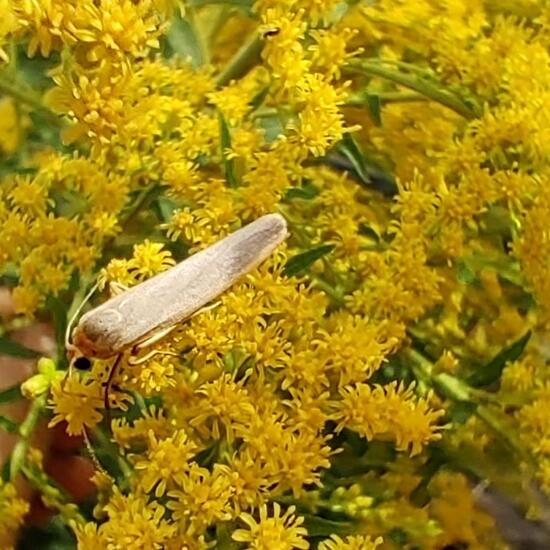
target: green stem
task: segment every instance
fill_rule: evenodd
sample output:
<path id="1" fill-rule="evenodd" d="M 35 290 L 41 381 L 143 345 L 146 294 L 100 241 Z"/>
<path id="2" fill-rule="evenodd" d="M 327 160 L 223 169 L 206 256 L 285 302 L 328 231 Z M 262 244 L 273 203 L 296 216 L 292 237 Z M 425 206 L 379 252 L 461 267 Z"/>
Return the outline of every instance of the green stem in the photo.
<path id="1" fill-rule="evenodd" d="M 415 91 L 449 108 L 458 114 L 469 120 L 477 117 L 479 115 L 458 97 L 437 85 L 425 79 L 420 78 L 414 75 L 403 73 L 381 65 L 375 62 L 363 61 L 353 61 L 348 67 L 352 70 L 358 71 L 373 76 L 377 76 L 386 79 Z"/>
<path id="2" fill-rule="evenodd" d="M 29 411 L 25 419 L 21 424 L 19 428 L 19 434 L 20 438 L 15 446 L 11 456 L 10 467 L 10 480 L 14 480 L 19 472 L 26 458 L 30 438 L 35 429 L 40 417 L 46 406 L 47 400 L 47 394 L 44 394 L 33 401 Z"/>
<path id="3" fill-rule="evenodd" d="M 373 91 L 371 92 L 363 92 L 349 97 L 345 103 L 346 106 L 364 106 L 367 102 L 366 96 L 376 96 L 383 104 L 392 103 L 419 102 L 424 102 L 428 100 L 427 96 L 412 92 L 379 92 Z"/>
<path id="4" fill-rule="evenodd" d="M 86 519 L 79 513 L 78 506 L 71 502 L 70 494 L 61 487 L 44 472 L 28 465 L 22 465 L 22 472 L 34 488 L 45 498 L 48 505 L 56 508 L 66 522 L 70 521 L 74 521 L 80 524 L 84 524 Z"/>
<path id="5" fill-rule="evenodd" d="M 339 292 L 331 285 L 326 281 L 319 276 L 312 273 L 309 273 L 310 278 L 315 282 L 315 286 L 321 289 L 332 298 L 340 305 L 342 305 L 345 303 L 344 296 Z"/>
<path id="6" fill-rule="evenodd" d="M 123 475 L 125 481 L 127 484 L 133 476 L 133 470 L 123 456 L 118 453 L 118 449 L 114 443 L 108 439 L 108 438 L 100 428 L 93 430 L 93 436 L 101 448 L 108 454 L 112 452 L 116 457 L 117 463 Z"/>
<path id="7" fill-rule="evenodd" d="M 193 7 L 189 7 L 186 11 L 186 18 L 191 26 L 195 31 L 195 36 L 197 41 L 197 45 L 200 51 L 201 65 L 206 65 L 210 63 L 210 53 L 203 30 L 198 25 L 197 9 Z"/>
<path id="8" fill-rule="evenodd" d="M 257 61 L 261 53 L 263 42 L 261 36 L 256 32 L 250 36 L 217 77 L 216 82 L 219 87 L 225 86 L 232 80 L 243 76 Z"/>
<path id="9" fill-rule="evenodd" d="M 22 88 L 22 86 L 16 84 L 8 81 L 4 78 L 0 77 L 0 93 L 6 94 L 20 102 L 25 104 L 48 115 L 48 117 L 56 126 L 61 126 L 62 122 L 60 118 L 43 104 L 39 96 Z"/>

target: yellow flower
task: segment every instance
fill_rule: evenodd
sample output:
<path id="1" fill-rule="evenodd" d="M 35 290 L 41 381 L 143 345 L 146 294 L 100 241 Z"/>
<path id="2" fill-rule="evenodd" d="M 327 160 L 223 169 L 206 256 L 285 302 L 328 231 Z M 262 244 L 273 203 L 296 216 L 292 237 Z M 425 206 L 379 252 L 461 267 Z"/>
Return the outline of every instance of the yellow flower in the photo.
<path id="1" fill-rule="evenodd" d="M 195 443 L 191 441 L 183 430 L 179 430 L 170 436 L 159 441 L 151 429 L 148 434 L 148 449 L 147 454 L 144 458 L 135 457 L 135 468 L 139 474 L 139 482 L 147 494 L 154 489 L 154 493 L 157 498 L 162 497 L 168 488 L 172 487 L 176 484 L 181 484 L 190 467 L 189 462 L 199 449 Z"/>
<path id="2" fill-rule="evenodd" d="M 220 90 L 211 93 L 207 95 L 209 102 L 216 106 L 219 111 L 230 125 L 236 125 L 241 122 L 245 117 L 253 108 L 252 101 L 256 95 L 260 92 L 262 86 L 267 86 L 267 77 L 266 72 L 260 69 L 251 71 L 243 78 L 237 81 L 231 83 Z"/>
<path id="3" fill-rule="evenodd" d="M 27 50 L 29 57 L 33 57 L 39 49 L 42 57 L 48 57 L 52 50 L 60 50 L 64 43 L 75 43 L 74 31 L 77 20 L 77 2 L 61 0 L 29 0 L 22 2 L 13 2 L 15 13 L 22 27 L 28 30 L 31 38 Z"/>
<path id="4" fill-rule="evenodd" d="M 189 534 L 198 535 L 204 533 L 207 527 L 215 523 L 229 520 L 232 516 L 230 506 L 230 499 L 233 492 L 232 481 L 229 470 L 226 466 L 215 465 L 212 472 L 194 465 L 180 480 L 181 490 L 170 491 L 168 495 L 170 499 L 167 506 L 173 513 L 173 517 L 188 526 L 187 530 Z"/>
<path id="5" fill-rule="evenodd" d="M 307 531 L 302 525 L 303 518 L 295 515 L 295 507 L 291 506 L 282 514 L 280 505 L 276 501 L 272 507 L 272 513 L 270 514 L 266 504 L 262 505 L 259 510 L 259 517 L 258 521 L 250 514 L 246 513 L 240 514 L 240 519 L 247 525 L 248 529 L 238 529 L 231 535 L 234 541 L 247 543 L 246 548 L 250 550 L 270 550 L 275 549 L 279 550 L 308 549 L 310 545 L 305 538 Z"/>
<path id="6" fill-rule="evenodd" d="M 131 548 L 136 550 L 163 549 L 167 542 L 176 534 L 176 526 L 165 519 L 165 507 L 155 502 L 148 502 L 144 495 L 132 493 L 127 496 L 121 494 L 119 490 L 115 487 L 113 496 L 108 503 L 103 507 L 108 516 L 108 520 L 100 526 L 99 533 L 103 539 L 107 541 L 107 548 Z"/>
<path id="7" fill-rule="evenodd" d="M 266 63 L 272 71 L 274 77 L 280 80 L 282 88 L 291 89 L 302 79 L 309 69 L 311 62 L 305 58 L 305 50 L 301 42 L 304 38 L 307 25 L 302 18 L 303 14 L 282 14 L 283 9 L 279 10 L 275 9 L 267 9 L 263 17 L 263 24 L 259 32 L 265 32 L 271 29 L 277 29 L 277 33 L 266 40 L 262 55 Z"/>
<path id="8" fill-rule="evenodd" d="M 320 330 L 313 343 L 316 350 L 316 355 L 324 361 L 327 371 L 337 378 L 340 386 L 348 384 L 356 380 L 367 379 L 381 367 L 385 359 L 395 347 L 396 340 L 385 336 L 384 327 L 375 325 L 365 318 L 344 313 L 338 313 L 327 319 L 325 327 Z"/>
<path id="9" fill-rule="evenodd" d="M 72 528 L 77 540 L 77 550 L 101 550 L 106 548 L 107 541 L 98 531 L 98 525 L 93 522 L 82 524 L 75 522 L 72 526 Z"/>
<path id="10" fill-rule="evenodd" d="M 363 51 L 359 49 L 353 52 L 348 52 L 347 49 L 348 44 L 358 32 L 348 28 L 343 29 L 320 30 L 312 30 L 310 34 L 316 43 L 308 48 L 312 55 L 312 69 L 317 72 L 325 74 L 328 80 L 339 79 L 341 75 L 341 68 L 350 57 L 357 55 Z"/>
<path id="11" fill-rule="evenodd" d="M 114 439 L 121 448 L 127 449 L 137 444 L 145 444 L 148 440 L 151 430 L 159 438 L 169 438 L 174 430 L 170 420 L 165 417 L 164 411 L 152 406 L 144 412 L 142 416 L 130 424 L 126 418 L 117 418 L 112 420 L 111 427 Z"/>
<path id="12" fill-rule="evenodd" d="M 486 547 L 499 548 L 506 548 L 498 532 L 494 519 L 476 504 L 468 479 L 462 474 L 448 471 L 444 471 L 437 474 L 430 484 L 430 491 L 435 495 L 429 505 L 430 510 L 442 527 L 442 533 L 436 540 L 437 545 L 442 546 L 454 544 L 458 541 L 463 541 L 472 547 L 482 548 Z"/>
<path id="13" fill-rule="evenodd" d="M 319 157 L 325 154 L 330 147 L 341 140 L 345 133 L 359 128 L 355 127 L 346 128 L 344 117 L 339 107 L 344 101 L 345 94 L 327 82 L 324 77 L 318 74 L 306 74 L 301 80 L 296 83 L 296 101 L 303 104 L 298 115 L 299 123 L 290 127 L 295 133 L 289 137 L 291 142 L 306 149 L 314 156 Z"/>
<path id="14" fill-rule="evenodd" d="M 36 311 L 43 303 L 44 299 L 38 291 L 38 290 L 32 287 L 18 286 L 14 290 L 12 295 L 16 312 L 28 316 L 33 316 Z"/>
<path id="15" fill-rule="evenodd" d="M 151 277 L 174 266 L 176 262 L 172 257 L 170 252 L 163 249 L 164 245 L 161 243 L 153 243 L 147 239 L 142 243 L 134 245 L 132 260 L 131 258 L 129 270 L 136 270 L 137 274 L 140 279 L 146 279 Z"/>
<path id="16" fill-rule="evenodd" d="M 322 541 L 319 546 L 319 550 L 374 550 L 382 544 L 383 540 L 380 536 L 374 540 L 370 537 L 360 536 L 349 536 L 343 539 L 336 535 L 332 535 L 329 540 Z"/>
<path id="17" fill-rule="evenodd" d="M 8 156 L 14 154 L 19 146 L 22 137 L 21 130 L 21 122 L 14 100 L 8 97 L 5 97 L 0 100 L 0 152 L 4 155 Z M 0 45 L 0 60 L 2 57 L 2 49 Z M 0 9 L 3 13 L 3 9 L 0 5 Z"/>
<path id="18" fill-rule="evenodd" d="M 158 38 L 161 28 L 160 16 L 152 8 L 152 3 L 147 1 L 135 3 L 130 0 L 117 1 L 113 0 L 102 0 L 99 6 L 91 2 L 84 4 L 80 10 L 81 17 L 86 20 L 86 27 L 75 33 L 77 37 L 88 46 L 87 59 L 92 62 L 103 61 L 111 55 L 128 54 L 133 57 L 138 58 L 145 57 L 151 48 L 158 48 L 159 44 Z"/>
<path id="19" fill-rule="evenodd" d="M 101 388 L 98 384 L 85 382 L 80 380 L 76 374 L 67 378 L 63 382 L 53 384 L 52 389 L 51 402 L 55 416 L 48 425 L 53 426 L 63 421 L 67 422 L 67 432 L 71 435 L 81 435 L 86 428 L 92 428 L 98 424 L 102 417 L 103 399 Z"/>
<path id="20" fill-rule="evenodd" d="M 107 64 L 91 75 L 77 74 L 71 74 L 67 72 L 58 72 L 52 75 L 56 86 L 50 89 L 45 97 L 45 101 L 56 113 L 69 116 L 74 125 L 63 131 L 64 140 L 69 143 L 88 138 L 106 143 L 125 127 L 125 115 L 128 110 L 128 103 L 132 95 L 133 90 L 130 86 L 131 79 L 128 66 L 123 65 L 116 71 Z"/>
<path id="21" fill-rule="evenodd" d="M 430 410 L 427 400 L 413 397 L 413 386 L 406 389 L 395 382 L 385 386 L 371 386 L 361 383 L 351 387 L 346 387 L 341 391 L 342 400 L 333 404 L 336 410 L 333 417 L 338 423 L 337 431 L 347 427 L 356 431 L 369 440 L 375 439 L 390 440 L 394 441 L 398 450 L 404 451 L 408 450 L 411 456 L 418 454 L 426 444 L 441 438 L 436 422 L 444 414 L 443 410 Z"/>
<path id="22" fill-rule="evenodd" d="M 0 480 L 0 539 L 1 539 L 16 532 L 23 525 L 24 518 L 30 509 L 29 503 L 19 497 L 16 489 L 12 483 L 6 482 Z"/>
<path id="23" fill-rule="evenodd" d="M 53 360 L 49 358 L 41 357 L 37 364 L 37 369 L 38 373 L 31 377 L 21 384 L 21 393 L 28 399 L 34 399 L 46 392 L 50 387 L 53 384 L 61 382 L 63 376 L 63 372 L 56 369 L 56 366 Z"/>

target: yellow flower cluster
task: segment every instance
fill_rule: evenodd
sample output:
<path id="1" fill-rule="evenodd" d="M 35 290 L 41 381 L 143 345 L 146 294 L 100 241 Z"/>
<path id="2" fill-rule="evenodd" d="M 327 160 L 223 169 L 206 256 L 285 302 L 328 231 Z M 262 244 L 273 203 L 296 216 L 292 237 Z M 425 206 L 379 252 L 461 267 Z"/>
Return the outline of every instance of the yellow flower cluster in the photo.
<path id="1" fill-rule="evenodd" d="M 30 507 L 27 501 L 18 496 L 17 491 L 13 484 L 8 482 L 0 481 L 0 544 L 5 544 L 7 538 L 12 538 L 13 533 L 17 531 L 23 524 L 24 518 L 29 511 Z"/>
<path id="2" fill-rule="evenodd" d="M 95 360 L 90 372 L 48 377 L 51 425 L 66 422 L 68 434 L 90 437 L 100 459 L 118 448 L 96 480 L 99 492 L 94 521 L 72 523 L 80 548 L 245 548 L 347 550 L 458 545 L 492 549 L 502 544 L 493 522 L 476 507 L 466 478 L 451 468 L 490 478 L 501 465 L 502 448 L 514 448 L 514 471 L 532 475 L 528 454 L 541 460 L 534 477 L 550 492 L 550 417 L 544 406 L 549 389 L 545 374 L 549 320 L 550 194 L 547 187 L 550 125 L 549 28 L 545 0 L 531 0 L 522 7 L 494 0 L 384 0 L 362 3 L 327 0 L 259 0 L 255 2 L 182 2 L 175 0 L 0 0 L 6 16 L 0 25 L 0 178 L 0 269 L 13 290 L 17 312 L 29 317 L 53 312 L 60 342 L 65 320 L 58 310 L 73 313 L 96 278 L 105 298 L 144 281 L 265 213 L 279 211 L 288 222 L 291 237 L 272 257 L 221 296 L 218 302 L 177 327 L 138 365 L 125 356 L 113 372 L 111 360 Z M 516 474 L 507 486 L 513 496 L 528 484 Z"/>

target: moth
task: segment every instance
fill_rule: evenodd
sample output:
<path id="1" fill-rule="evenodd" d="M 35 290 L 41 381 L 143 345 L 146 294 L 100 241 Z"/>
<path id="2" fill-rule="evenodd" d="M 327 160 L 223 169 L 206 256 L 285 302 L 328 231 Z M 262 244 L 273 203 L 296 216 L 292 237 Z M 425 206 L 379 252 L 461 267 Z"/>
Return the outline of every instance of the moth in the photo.
<path id="1" fill-rule="evenodd" d="M 259 218 L 209 247 L 191 256 L 168 270 L 114 296 L 81 317 L 66 344 L 70 367 L 89 368 L 93 358 L 105 359 L 115 358 L 105 385 L 105 409 L 109 408 L 108 394 L 117 367 L 124 356 L 129 355 L 129 361 L 144 350 L 149 349 L 181 323 L 198 312 L 266 259 L 288 235 L 286 220 L 279 214 L 269 214 Z M 139 358 L 140 363 L 158 352 L 152 348 L 147 354 Z M 68 326 L 67 337 L 72 333 Z"/>

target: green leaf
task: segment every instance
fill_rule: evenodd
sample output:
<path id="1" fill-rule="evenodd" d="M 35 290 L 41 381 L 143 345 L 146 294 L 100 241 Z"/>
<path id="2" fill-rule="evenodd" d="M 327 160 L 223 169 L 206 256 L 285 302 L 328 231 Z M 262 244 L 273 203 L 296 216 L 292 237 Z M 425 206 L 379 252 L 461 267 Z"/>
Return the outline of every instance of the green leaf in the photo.
<path id="1" fill-rule="evenodd" d="M 489 385 L 499 379 L 505 366 L 509 362 L 515 361 L 520 358 L 531 336 L 531 331 L 528 332 L 509 346 L 500 352 L 488 363 L 477 370 L 469 377 L 468 382 L 470 385 L 476 387 Z"/>
<path id="2" fill-rule="evenodd" d="M 8 456 L 7 460 L 4 463 L 1 470 L 1 477 L 2 481 L 7 482 L 10 480 L 10 472 L 11 456 Z"/>
<path id="3" fill-rule="evenodd" d="M 476 412 L 477 404 L 470 402 L 463 401 L 453 403 L 449 409 L 449 415 L 454 425 L 455 424 L 465 424 L 470 417 Z"/>
<path id="4" fill-rule="evenodd" d="M 21 384 L 15 384 L 1 391 L 0 392 L 0 405 L 4 403 L 10 403 L 13 401 L 19 401 L 19 399 L 23 399 L 23 395 L 21 393 Z"/>
<path id="5" fill-rule="evenodd" d="M 39 548 L 42 550 L 75 550 L 76 544 L 74 535 L 60 516 L 56 514 L 46 525 L 40 526 L 35 526 L 27 525 L 23 527 L 17 546 L 18 550 L 32 550 Z"/>
<path id="6" fill-rule="evenodd" d="M 365 100 L 368 107 L 373 120 L 377 126 L 381 126 L 382 122 L 381 117 L 381 101 L 379 96 L 374 94 L 366 94 Z"/>
<path id="7" fill-rule="evenodd" d="M 0 415 L 0 428 L 9 433 L 17 433 L 18 429 L 18 424 L 4 416 Z"/>
<path id="8" fill-rule="evenodd" d="M 363 183 L 367 184 L 371 184 L 371 179 L 369 175 L 368 170 L 363 152 L 355 139 L 350 133 L 346 133 L 339 145 L 338 149 L 349 161 L 352 165 L 355 171 Z"/>
<path id="9" fill-rule="evenodd" d="M 457 264 L 457 277 L 459 282 L 465 285 L 470 285 L 474 283 L 477 279 L 476 274 L 470 267 L 467 263 L 463 261 L 459 261 Z"/>
<path id="10" fill-rule="evenodd" d="M 225 174 L 229 187 L 238 187 L 238 181 L 235 174 L 234 164 L 234 160 L 227 158 L 227 151 L 232 146 L 230 129 L 222 113 L 219 112 L 220 133 L 221 153 Z"/>
<path id="11" fill-rule="evenodd" d="M 39 353 L 24 346 L 12 340 L 6 336 L 0 336 L 0 355 L 7 355 L 13 357 L 23 358 L 28 359 L 32 359 L 41 355 Z"/>
<path id="12" fill-rule="evenodd" d="M 319 259 L 331 252 L 336 247 L 333 245 L 322 245 L 290 258 L 287 262 L 283 273 L 288 277 L 296 275 L 306 269 Z"/>
<path id="13" fill-rule="evenodd" d="M 253 4 L 253 0 L 189 0 L 186 6 L 193 7 L 201 7 L 211 5 L 222 5 L 242 8 L 250 11 Z"/>
<path id="14" fill-rule="evenodd" d="M 377 243 L 381 242 L 381 237 L 375 229 L 368 225 L 362 223 L 359 227 L 360 234 L 368 237 Z"/>
<path id="15" fill-rule="evenodd" d="M 258 109 L 264 102 L 264 101 L 268 95 L 270 90 L 270 86 L 266 86 L 261 89 L 259 93 L 257 93 L 255 97 L 251 100 L 250 104 L 253 109 L 254 110 Z"/>
<path id="16" fill-rule="evenodd" d="M 423 468 L 421 468 L 422 479 L 417 486 L 412 492 L 410 496 L 410 501 L 418 507 L 423 507 L 430 501 L 429 485 L 432 479 L 446 462 L 446 458 L 440 450 L 436 447 L 434 447 L 430 458 Z"/>
<path id="17" fill-rule="evenodd" d="M 185 59 L 190 59 L 193 67 L 198 68 L 205 64 L 204 56 L 198 35 L 194 26 L 190 20 L 178 16 L 172 19 L 172 24 L 168 32 L 167 37 L 168 44 L 172 48 L 173 52 Z"/>
<path id="18" fill-rule="evenodd" d="M 299 199 L 304 200 L 311 200 L 319 195 L 319 190 L 312 182 L 306 181 L 301 187 L 297 187 L 289 189 L 286 193 L 284 199 L 287 200 Z"/>
<path id="19" fill-rule="evenodd" d="M 304 524 L 310 537 L 329 536 L 333 534 L 341 534 L 341 535 L 350 533 L 353 528 L 353 524 L 349 522 L 343 522 L 330 520 L 317 516 L 306 515 L 304 517 Z"/>
<path id="20" fill-rule="evenodd" d="M 169 222 L 173 215 L 174 211 L 178 209 L 178 205 L 171 198 L 161 195 L 156 200 L 154 204 L 155 207 L 158 211 L 158 216 L 160 220 L 164 223 Z"/>

